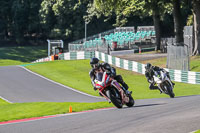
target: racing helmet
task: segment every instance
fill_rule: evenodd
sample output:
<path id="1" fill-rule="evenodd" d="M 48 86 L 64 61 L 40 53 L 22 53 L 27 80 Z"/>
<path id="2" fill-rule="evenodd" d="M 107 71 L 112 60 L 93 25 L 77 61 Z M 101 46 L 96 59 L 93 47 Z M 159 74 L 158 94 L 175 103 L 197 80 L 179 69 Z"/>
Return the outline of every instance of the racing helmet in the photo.
<path id="1" fill-rule="evenodd" d="M 145 66 L 145 67 L 146 70 L 150 70 L 152 67 L 153 66 L 149 63 L 148 62 Z"/>
<path id="2" fill-rule="evenodd" d="M 99 67 L 99 59 L 95 57 L 93 57 L 92 59 L 91 57 L 90 64 L 92 68 L 96 68 Z"/>

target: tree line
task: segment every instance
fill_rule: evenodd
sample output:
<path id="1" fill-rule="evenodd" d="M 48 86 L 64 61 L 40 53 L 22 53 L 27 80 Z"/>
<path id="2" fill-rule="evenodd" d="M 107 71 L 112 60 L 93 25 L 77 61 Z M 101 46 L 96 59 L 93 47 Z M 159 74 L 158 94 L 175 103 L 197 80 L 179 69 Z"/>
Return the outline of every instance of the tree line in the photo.
<path id="1" fill-rule="evenodd" d="M 200 53 L 200 0 L 91 0 L 78 0 L 80 1 L 71 0 L 0 0 L 0 40 L 11 41 L 21 44 L 39 43 L 47 39 L 61 39 L 67 42 L 73 41 L 79 39 L 84 38 L 84 33 L 85 23 L 87 23 L 87 27 L 88 35 L 92 35 L 101 32 L 120 26 L 139 26 L 154 25 L 155 27 L 157 44 L 158 50 L 160 47 L 160 41 L 161 37 L 175 36 L 177 44 L 183 42 L 183 27 L 186 25 L 194 25 L 195 40 L 193 54 L 195 55 Z"/>

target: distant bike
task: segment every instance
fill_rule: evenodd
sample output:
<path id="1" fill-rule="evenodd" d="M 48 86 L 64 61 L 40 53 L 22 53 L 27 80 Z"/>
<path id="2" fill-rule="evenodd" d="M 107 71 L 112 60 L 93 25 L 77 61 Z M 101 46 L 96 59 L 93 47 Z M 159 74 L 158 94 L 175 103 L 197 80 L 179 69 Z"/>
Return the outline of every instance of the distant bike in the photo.
<path id="1" fill-rule="evenodd" d="M 128 106 L 128 107 L 132 107 L 133 106 L 135 102 L 132 96 L 131 95 L 126 95 L 124 90 L 120 84 L 109 75 L 105 72 L 101 72 L 97 73 L 97 78 L 95 79 L 95 83 L 96 87 L 99 91 L 100 95 L 101 95 L 106 98 L 109 102 L 110 104 L 111 102 L 118 108 L 122 108 L 124 104 Z"/>
<path id="2" fill-rule="evenodd" d="M 176 97 L 175 96 L 174 92 L 173 91 L 173 85 L 171 81 L 167 75 L 167 72 L 163 71 L 158 71 L 160 72 L 154 72 L 154 76 L 153 77 L 156 84 L 157 84 L 160 91 L 160 92 L 164 93 L 168 95 L 172 98 Z"/>

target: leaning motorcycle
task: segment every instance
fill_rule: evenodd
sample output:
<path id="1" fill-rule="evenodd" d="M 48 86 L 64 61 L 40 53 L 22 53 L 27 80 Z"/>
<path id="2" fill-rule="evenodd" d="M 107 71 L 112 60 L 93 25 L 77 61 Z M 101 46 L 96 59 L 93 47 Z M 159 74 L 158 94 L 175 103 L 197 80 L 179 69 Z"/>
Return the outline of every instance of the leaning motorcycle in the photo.
<path id="1" fill-rule="evenodd" d="M 154 76 L 153 77 L 156 84 L 157 84 L 160 91 L 160 92 L 164 93 L 168 95 L 172 98 L 176 97 L 175 96 L 174 91 L 173 93 L 173 88 L 174 88 L 172 83 L 168 76 L 167 77 L 167 72 L 163 71 L 158 71 L 160 72 L 154 72 Z"/>
<path id="2" fill-rule="evenodd" d="M 99 91 L 100 95 L 101 95 L 106 98 L 109 102 L 110 104 L 111 102 L 118 108 L 122 108 L 124 104 L 128 106 L 128 107 L 132 107 L 133 106 L 135 102 L 132 96 L 131 95 L 127 95 L 126 96 L 125 91 L 120 84 L 109 75 L 105 72 L 100 72 L 98 73 L 97 73 L 95 81 L 95 86 Z"/>

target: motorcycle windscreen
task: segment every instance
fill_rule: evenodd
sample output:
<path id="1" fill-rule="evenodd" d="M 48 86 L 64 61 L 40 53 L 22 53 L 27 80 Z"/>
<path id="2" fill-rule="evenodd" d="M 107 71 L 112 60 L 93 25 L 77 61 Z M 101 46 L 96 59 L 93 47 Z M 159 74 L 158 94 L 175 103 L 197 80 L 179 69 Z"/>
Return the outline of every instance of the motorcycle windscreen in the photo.
<path id="1" fill-rule="evenodd" d="M 97 80 L 102 82 L 103 74 L 104 73 L 100 72 L 96 74 L 96 78 Z"/>

